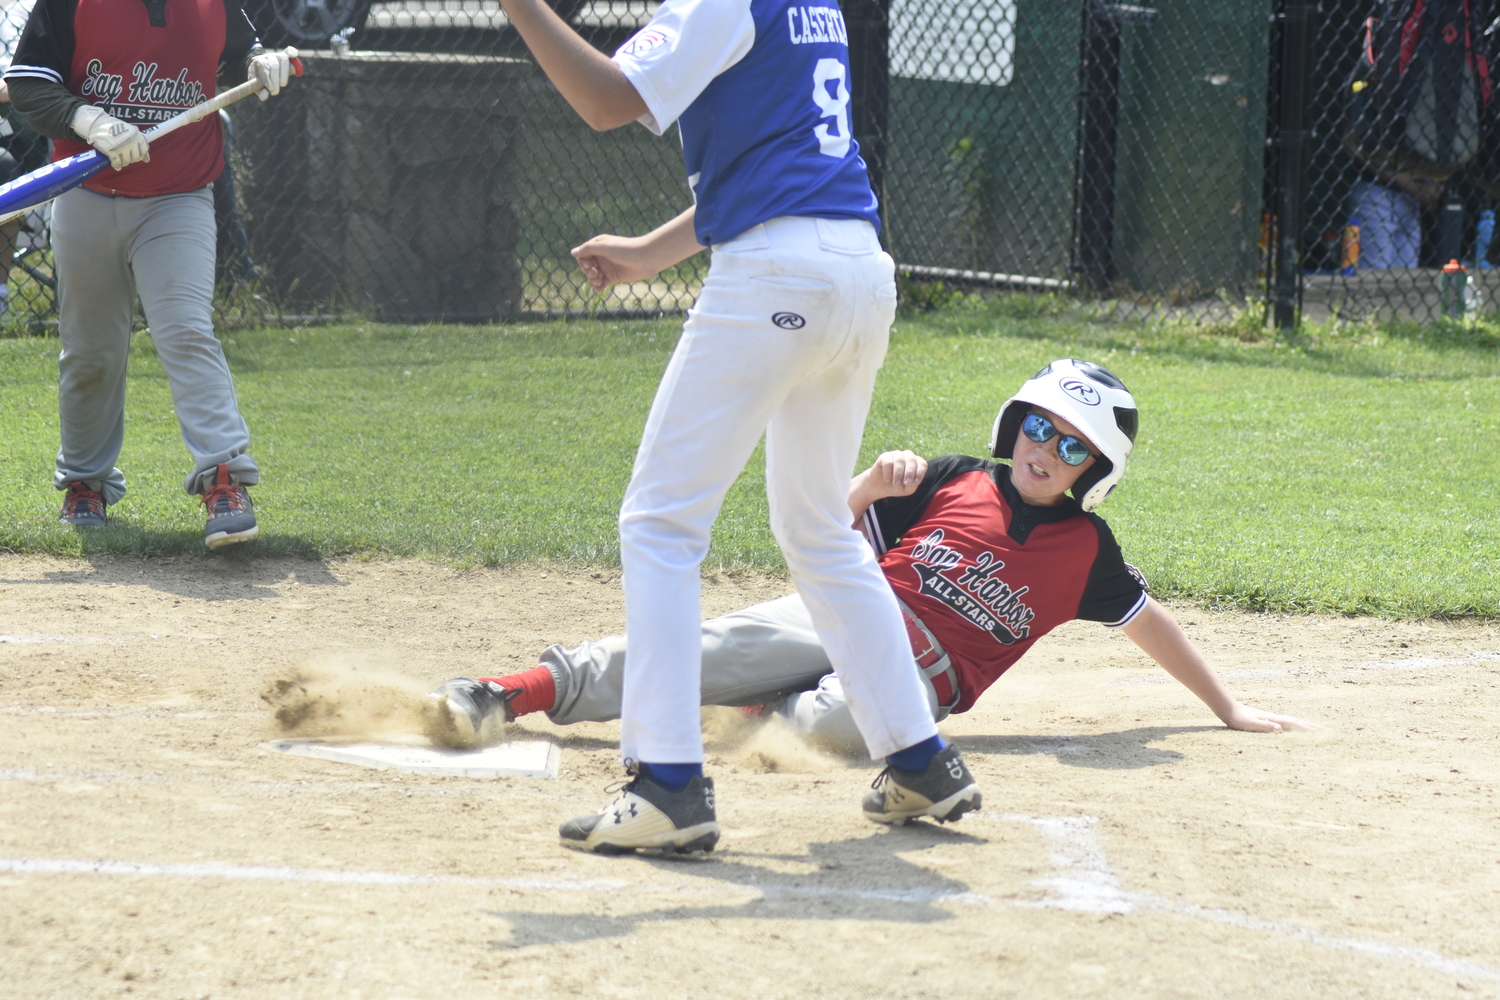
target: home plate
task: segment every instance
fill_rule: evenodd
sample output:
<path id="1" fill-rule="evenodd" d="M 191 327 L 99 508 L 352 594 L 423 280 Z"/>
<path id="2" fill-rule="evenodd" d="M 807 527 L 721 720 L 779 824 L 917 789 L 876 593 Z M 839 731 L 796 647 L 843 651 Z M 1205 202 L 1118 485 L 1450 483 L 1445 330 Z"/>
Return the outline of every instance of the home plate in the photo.
<path id="1" fill-rule="evenodd" d="M 350 743 L 331 743 L 315 740 L 279 740 L 259 744 L 263 749 L 380 769 L 392 769 L 407 773 L 445 775 L 481 778 L 504 777 L 557 779 L 560 757 L 559 747 L 549 741 L 507 742 L 475 750 L 457 750 L 442 748 L 366 742 Z"/>

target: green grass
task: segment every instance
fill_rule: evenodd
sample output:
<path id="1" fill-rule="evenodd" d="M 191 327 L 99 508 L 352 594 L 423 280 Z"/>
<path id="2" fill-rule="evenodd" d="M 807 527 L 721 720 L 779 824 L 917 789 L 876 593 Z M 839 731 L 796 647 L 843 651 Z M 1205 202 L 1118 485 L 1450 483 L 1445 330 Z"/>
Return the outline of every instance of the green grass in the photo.
<path id="1" fill-rule="evenodd" d="M 1142 435 L 1127 478 L 1100 510 L 1159 594 L 1268 610 L 1500 617 L 1500 328 L 1479 324 L 1426 327 L 1327 325 L 1281 343 L 1244 318 L 1217 328 L 1097 322 L 1063 302 L 1044 299 L 959 300 L 940 310 L 899 320 L 869 421 L 864 454 L 905 446 L 925 454 L 982 453 L 998 405 L 1043 363 L 1061 355 L 1098 359 L 1126 380 L 1142 405 Z M 264 532 L 251 553 L 413 555 L 464 564 L 533 560 L 616 561 L 614 520 L 644 416 L 680 324 L 664 322 L 573 322 L 495 328 L 352 326 L 227 332 L 226 345 L 265 480 L 255 491 Z M 60 497 L 49 486 L 56 434 L 55 338 L 0 339 L 0 549 L 61 554 L 128 553 L 152 555 L 201 551 L 201 520 L 180 488 L 187 460 L 170 407 L 169 389 L 146 334 L 134 340 L 124 467 L 132 490 L 105 532 L 78 531 L 51 523 Z M 730 493 L 709 560 L 718 566 L 782 567 L 767 527 L 759 456 Z"/>

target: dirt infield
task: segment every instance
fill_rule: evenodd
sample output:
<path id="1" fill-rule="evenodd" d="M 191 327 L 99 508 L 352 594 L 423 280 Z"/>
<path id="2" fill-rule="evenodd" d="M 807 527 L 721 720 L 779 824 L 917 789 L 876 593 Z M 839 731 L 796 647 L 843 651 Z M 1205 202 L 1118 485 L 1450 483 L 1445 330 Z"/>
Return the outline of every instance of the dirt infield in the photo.
<path id="1" fill-rule="evenodd" d="M 412 777 L 268 752 L 258 745 L 279 732 L 260 694 L 276 677 L 311 667 L 355 690 L 419 691 L 453 675 L 528 666 L 541 648 L 618 630 L 624 615 L 615 572 L 527 568 L 460 572 L 416 562 L 322 563 L 236 558 L 90 562 L 0 557 L 0 997 L 666 997 L 1275 997 L 1500 997 L 1500 630 L 1497 626 L 1177 612 L 1243 701 L 1327 724 L 1319 734 L 1252 735 L 1228 731 L 1118 634 L 1077 622 L 1045 640 L 970 713 L 945 723 L 984 786 L 985 811 L 950 827 L 874 828 L 857 811 L 873 767 L 813 752 L 774 732 L 722 731 L 709 751 L 726 834 L 715 860 L 699 863 L 597 858 L 557 847 L 556 823 L 602 804 L 602 786 L 617 775 L 613 725 L 558 728 L 529 717 L 520 728 L 557 737 L 563 748 L 559 780 Z M 784 580 L 747 576 L 709 580 L 704 607 L 719 612 L 785 592 Z M 391 715 L 376 700 L 347 710 L 372 725 Z"/>

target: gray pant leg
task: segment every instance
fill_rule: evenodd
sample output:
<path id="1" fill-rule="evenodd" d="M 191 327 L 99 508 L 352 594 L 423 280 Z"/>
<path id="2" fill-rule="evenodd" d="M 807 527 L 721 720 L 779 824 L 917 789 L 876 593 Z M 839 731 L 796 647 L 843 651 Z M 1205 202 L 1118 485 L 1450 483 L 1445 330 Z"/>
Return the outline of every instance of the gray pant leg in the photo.
<path id="1" fill-rule="evenodd" d="M 702 623 L 702 703 L 706 705 L 751 705 L 769 702 L 799 730 L 823 742 L 859 751 L 865 744 L 800 596 L 795 594 Z M 619 719 L 627 644 L 623 635 L 585 643 L 568 651 L 553 645 L 542 654 L 539 661 L 550 669 L 559 697 L 548 718 L 561 725 L 584 721 L 607 721 Z M 936 690 L 924 676 L 923 685 L 929 708 L 939 722 L 948 712 L 938 712 Z"/>
<path id="2" fill-rule="evenodd" d="M 59 490 L 75 480 L 100 483 L 109 504 L 125 494 L 125 478 L 115 466 L 125 434 L 125 371 L 137 293 L 172 392 L 172 402 L 194 467 L 182 483 L 189 494 L 202 492 L 198 479 L 224 461 L 236 482 L 249 486 L 261 477 L 249 453 L 250 433 L 240 412 L 224 351 L 213 333 L 214 249 L 213 195 L 206 189 L 151 198 L 116 198 L 77 187 L 58 199 L 53 211 L 52 240 L 57 262 L 59 330 L 64 347 L 59 362 L 58 404 L 63 432 L 55 480 Z"/>
<path id="3" fill-rule="evenodd" d="M 55 486 L 65 490 L 72 481 L 83 481 L 104 492 L 108 504 L 118 502 L 126 491 L 125 477 L 115 465 L 123 443 L 126 372 L 136 291 L 125 246 L 111 210 L 116 199 L 77 187 L 56 200 L 52 216 L 52 240 L 58 284 L 60 341 L 59 374 L 60 448 L 56 461 Z"/>
<path id="4" fill-rule="evenodd" d="M 702 623 L 702 704 L 733 706 L 759 704 L 815 687 L 832 669 L 799 595 L 790 595 Z M 539 660 L 550 669 L 557 687 L 558 701 L 548 717 L 557 724 L 618 719 L 620 714 L 627 640 L 622 636 L 584 643 L 570 651 L 554 645 L 544 652 Z"/>
<path id="5" fill-rule="evenodd" d="M 831 672 L 823 677 L 816 688 L 789 695 L 774 708 L 792 721 L 797 730 L 852 753 L 865 751 L 866 743 L 849 709 L 839 678 Z M 946 711 L 939 713 L 936 692 L 931 682 L 924 678 L 923 688 L 928 700 L 928 706 L 937 722 L 948 716 Z"/>
<path id="6" fill-rule="evenodd" d="M 232 377 L 221 344 L 213 334 L 212 317 L 216 231 L 211 187 L 195 191 L 146 199 L 119 199 L 132 202 L 131 262 L 141 302 L 157 352 L 170 383 L 183 440 L 194 460 L 194 470 L 184 478 L 186 492 L 202 493 L 201 477 L 225 462 L 234 482 L 247 486 L 258 482 L 258 468 L 248 452 L 250 432 L 238 408 Z"/>

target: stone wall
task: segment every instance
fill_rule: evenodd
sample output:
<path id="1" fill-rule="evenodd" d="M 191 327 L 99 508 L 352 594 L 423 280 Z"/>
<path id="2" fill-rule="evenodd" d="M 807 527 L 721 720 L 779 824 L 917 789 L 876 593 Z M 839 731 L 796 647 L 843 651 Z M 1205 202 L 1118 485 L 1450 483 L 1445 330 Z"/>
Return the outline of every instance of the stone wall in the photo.
<path id="1" fill-rule="evenodd" d="M 355 309 L 384 320 L 423 319 L 485 321 L 505 316 L 521 306 L 521 267 L 517 256 L 518 228 L 513 197 L 520 171 L 521 122 L 532 65 L 524 61 L 489 57 L 362 52 L 337 57 L 324 53 L 303 56 L 306 74 L 269 102 L 247 101 L 236 108 L 237 148 L 253 253 L 273 295 L 293 310 Z"/>

